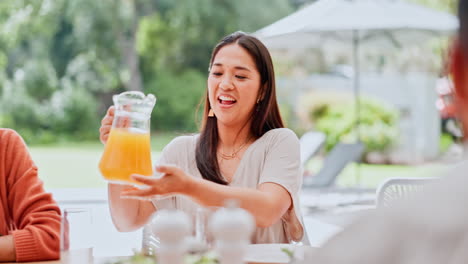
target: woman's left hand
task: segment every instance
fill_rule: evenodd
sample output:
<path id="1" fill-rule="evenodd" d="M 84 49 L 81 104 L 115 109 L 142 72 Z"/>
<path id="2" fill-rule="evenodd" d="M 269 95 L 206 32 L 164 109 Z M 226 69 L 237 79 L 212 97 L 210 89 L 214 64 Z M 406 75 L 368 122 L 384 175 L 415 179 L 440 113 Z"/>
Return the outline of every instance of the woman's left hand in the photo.
<path id="1" fill-rule="evenodd" d="M 145 188 L 141 189 L 137 188 L 133 188 L 125 190 L 121 193 L 121 196 L 136 197 L 147 198 L 148 197 L 160 195 L 162 196 L 167 195 L 184 193 L 188 189 L 190 185 L 195 179 L 187 174 L 181 169 L 177 167 L 168 165 L 162 165 L 155 168 L 157 172 L 164 174 L 162 177 L 151 177 L 135 174 L 130 177 L 135 181 L 142 184 Z"/>

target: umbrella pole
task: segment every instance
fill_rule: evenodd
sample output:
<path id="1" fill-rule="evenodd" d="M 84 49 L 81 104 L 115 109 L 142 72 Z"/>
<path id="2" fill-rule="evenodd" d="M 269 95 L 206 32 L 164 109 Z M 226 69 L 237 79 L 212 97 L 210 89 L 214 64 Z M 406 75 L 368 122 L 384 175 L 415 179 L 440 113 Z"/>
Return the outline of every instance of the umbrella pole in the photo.
<path id="1" fill-rule="evenodd" d="M 360 142 L 361 140 L 360 129 L 360 103 L 359 99 L 360 95 L 360 91 L 359 88 L 360 84 L 359 49 L 359 40 L 358 31 L 354 29 L 353 34 L 353 58 L 352 56 L 353 64 L 353 73 L 354 71 L 353 80 L 353 85 L 355 104 L 355 122 L 356 138 L 356 142 Z"/>
<path id="2" fill-rule="evenodd" d="M 353 50 L 352 56 L 353 64 L 353 84 L 355 104 L 355 123 L 356 139 L 356 143 L 361 143 L 360 124 L 360 88 L 359 90 L 360 84 L 360 78 L 359 55 L 359 34 L 358 30 L 353 30 L 353 44 L 352 42 Z M 360 160 L 357 161 L 355 175 L 356 173 L 356 181 L 357 187 L 360 187 L 361 182 L 360 175 Z"/>

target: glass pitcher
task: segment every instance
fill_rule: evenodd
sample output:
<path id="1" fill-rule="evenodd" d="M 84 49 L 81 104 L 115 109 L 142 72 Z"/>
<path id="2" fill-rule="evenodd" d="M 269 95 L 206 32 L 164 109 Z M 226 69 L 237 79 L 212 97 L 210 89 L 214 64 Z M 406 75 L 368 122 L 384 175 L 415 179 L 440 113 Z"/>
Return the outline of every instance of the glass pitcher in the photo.
<path id="1" fill-rule="evenodd" d="M 151 176 L 153 172 L 151 159 L 150 142 L 150 119 L 152 110 L 156 102 L 156 97 L 150 93 L 146 97 L 142 92 L 130 91 L 113 96 L 115 111 L 114 118 L 107 143 L 106 144 L 103 155 L 99 164 L 99 168 L 104 178 L 110 182 L 128 184 L 133 182 L 130 177 L 133 173 L 147 176 Z"/>

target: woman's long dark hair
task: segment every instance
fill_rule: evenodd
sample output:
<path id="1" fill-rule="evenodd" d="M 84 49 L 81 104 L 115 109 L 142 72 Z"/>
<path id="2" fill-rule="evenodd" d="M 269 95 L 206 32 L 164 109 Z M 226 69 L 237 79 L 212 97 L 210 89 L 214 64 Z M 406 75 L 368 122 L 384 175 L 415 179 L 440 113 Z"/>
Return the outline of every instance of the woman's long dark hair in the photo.
<path id="1" fill-rule="evenodd" d="M 270 54 L 265 46 L 256 38 L 241 32 L 236 32 L 223 38 L 216 46 L 213 50 L 210 61 L 210 68 L 219 50 L 227 45 L 236 44 L 242 47 L 248 52 L 255 62 L 257 70 L 260 74 L 261 80 L 260 90 L 258 95 L 260 100 L 257 104 L 252 114 L 252 120 L 250 128 L 250 133 L 257 139 L 271 129 L 280 128 L 284 127 L 276 99 L 276 94 L 274 70 Z M 217 123 L 216 117 L 208 117 L 208 113 L 211 108 L 207 91 L 205 98 L 204 112 L 199 140 L 196 147 L 196 160 L 197 166 L 203 178 L 220 184 L 227 185 L 226 181 L 222 176 L 220 172 L 217 156 L 217 150 L 219 141 Z"/>

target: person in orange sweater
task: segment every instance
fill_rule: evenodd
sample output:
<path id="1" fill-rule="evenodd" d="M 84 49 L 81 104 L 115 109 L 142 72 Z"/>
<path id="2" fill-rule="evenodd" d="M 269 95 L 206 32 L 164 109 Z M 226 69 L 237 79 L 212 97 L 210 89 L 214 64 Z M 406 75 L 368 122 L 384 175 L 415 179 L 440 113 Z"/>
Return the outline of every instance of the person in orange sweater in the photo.
<path id="1" fill-rule="evenodd" d="M 0 129 L 0 262 L 11 261 L 21 262 L 58 259 L 60 254 L 60 210 L 50 193 L 46 193 L 43 187 L 42 181 L 38 178 L 37 169 L 22 138 L 13 129 Z"/>

